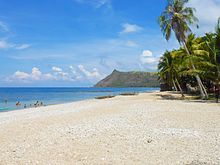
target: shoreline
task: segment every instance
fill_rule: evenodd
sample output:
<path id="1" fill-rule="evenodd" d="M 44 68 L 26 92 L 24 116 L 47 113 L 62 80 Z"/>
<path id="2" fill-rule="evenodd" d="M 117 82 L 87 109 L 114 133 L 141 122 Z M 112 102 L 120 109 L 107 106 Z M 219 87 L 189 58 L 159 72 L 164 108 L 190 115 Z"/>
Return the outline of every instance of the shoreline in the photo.
<path id="1" fill-rule="evenodd" d="M 96 98 L 97 97 L 92 98 L 88 98 L 80 100 L 70 101 L 59 103 L 46 104 L 46 105 L 34 107 L 35 106 L 25 108 L 21 108 L 6 110 L 2 110 L 1 109 L 0 114 L 2 113 L 14 111 L 18 111 L 31 109 L 35 109 L 41 107 L 53 106 L 54 105 L 65 104 L 77 102 L 82 101 L 97 99 L 100 97 L 106 97 L 110 96 L 110 95 L 102 95 L 104 96 L 99 96 Z M 146 93 L 159 92 L 159 90 L 151 90 L 153 91 L 139 92 L 133 92 L 138 94 L 142 93 Z M 118 96 L 119 96 L 126 93 L 130 93 L 128 92 L 121 92 L 123 93 L 112 95 L 111 96 L 115 97 Z M 102 98 L 104 99 L 106 98 Z"/>
<path id="2" fill-rule="evenodd" d="M 0 146 L 0 164 L 74 164 L 148 164 L 200 164 L 220 164 L 220 160 L 218 156 L 220 153 L 220 106 L 216 104 L 212 104 L 199 102 L 193 102 L 185 100 L 168 100 L 161 98 L 161 94 L 165 95 L 170 93 L 151 92 L 149 93 L 142 93 L 132 96 L 117 96 L 113 98 L 105 99 L 101 100 L 95 99 L 84 100 L 75 102 L 28 109 L 0 113 Z M 177 98 L 179 95 L 172 94 Z"/>

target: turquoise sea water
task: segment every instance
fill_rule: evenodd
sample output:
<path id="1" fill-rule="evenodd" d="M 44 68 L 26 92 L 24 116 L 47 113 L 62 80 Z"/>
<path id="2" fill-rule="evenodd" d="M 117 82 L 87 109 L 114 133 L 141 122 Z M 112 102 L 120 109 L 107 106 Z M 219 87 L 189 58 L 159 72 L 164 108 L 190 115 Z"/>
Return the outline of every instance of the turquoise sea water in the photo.
<path id="1" fill-rule="evenodd" d="M 7 111 L 23 109 L 25 104 L 26 104 L 27 108 L 34 105 L 37 101 L 41 102 L 45 105 L 64 103 L 94 98 L 98 96 L 115 95 L 117 95 L 121 93 L 130 92 L 149 92 L 157 90 L 160 90 L 157 88 L 91 88 L 87 87 L 79 88 L 74 87 L 68 88 L 70 87 L 66 88 L 0 88 L 0 112 L 5 111 Z M 16 102 L 20 101 L 21 105 L 20 106 L 16 106 Z"/>

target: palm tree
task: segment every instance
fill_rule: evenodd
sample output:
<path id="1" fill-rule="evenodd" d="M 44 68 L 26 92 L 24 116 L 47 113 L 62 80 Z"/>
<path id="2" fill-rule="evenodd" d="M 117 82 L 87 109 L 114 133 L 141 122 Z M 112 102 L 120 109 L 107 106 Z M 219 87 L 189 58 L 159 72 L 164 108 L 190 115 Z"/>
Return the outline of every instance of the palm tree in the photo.
<path id="1" fill-rule="evenodd" d="M 195 9 L 190 7 L 185 7 L 185 6 L 188 1 L 189 0 L 168 0 L 168 3 L 165 10 L 159 18 L 159 21 L 161 29 L 167 41 L 168 40 L 169 40 L 171 36 L 171 32 L 173 31 L 178 41 L 185 49 L 187 53 L 190 58 L 190 62 L 193 69 L 196 70 L 195 66 L 192 59 L 191 60 L 191 55 L 186 45 L 186 41 L 188 37 L 189 34 L 191 34 L 191 30 L 189 26 L 190 25 L 192 25 L 198 21 L 198 20 L 194 15 L 194 13 Z M 204 100 L 204 98 L 208 98 L 208 96 L 205 89 L 203 84 L 202 83 L 201 79 L 197 73 L 195 76 L 200 90 L 201 96 Z"/>
<path id="2" fill-rule="evenodd" d="M 177 88 L 174 80 L 174 75 L 173 71 L 174 72 L 173 68 L 172 61 L 171 53 L 167 51 L 166 51 L 160 59 L 159 64 L 158 63 L 159 76 L 160 80 L 166 83 L 170 86 L 172 87 L 172 85 L 177 92 Z"/>
<path id="3" fill-rule="evenodd" d="M 202 37 L 198 37 L 196 38 L 194 34 L 190 34 L 187 39 L 186 43 L 185 43 L 189 53 L 190 53 L 191 56 L 186 56 L 183 61 L 183 64 L 185 68 L 182 73 L 184 75 L 197 77 L 195 76 L 198 75 L 204 79 L 205 81 L 207 77 L 207 73 L 209 72 L 210 66 L 208 60 L 209 62 L 209 52 L 204 48 L 206 47 L 205 44 L 204 40 Z M 182 54 L 187 54 L 187 53 L 185 49 L 181 49 Z M 191 62 L 192 60 L 195 67 L 195 68 L 192 67 Z M 207 95 L 206 89 L 204 87 L 205 94 Z"/>
<path id="4" fill-rule="evenodd" d="M 183 93 L 182 87 L 181 86 L 179 82 L 179 81 L 181 77 L 181 72 L 183 68 L 182 63 L 183 57 L 184 59 L 185 54 L 181 54 L 181 51 L 179 50 L 174 50 L 171 52 L 171 56 L 173 60 L 172 61 L 172 65 L 173 69 L 174 79 L 177 85 L 179 90 L 181 93 L 182 97 L 185 97 Z"/>
<path id="5" fill-rule="evenodd" d="M 209 58 L 210 65 L 213 68 L 209 69 L 213 72 L 209 75 L 212 75 L 212 77 L 216 84 L 219 85 L 220 81 L 220 17 L 217 24 L 215 33 L 207 33 L 205 37 L 205 39 L 208 51 L 209 51 L 209 55 L 210 59 Z"/>
<path id="6" fill-rule="evenodd" d="M 183 91 L 178 80 L 178 72 L 179 62 L 176 57 L 175 59 L 175 55 L 174 53 L 178 51 L 171 51 L 173 52 L 166 51 L 161 58 L 158 65 L 159 74 L 160 80 L 166 82 L 169 86 L 173 86 L 175 90 L 176 91 L 180 90 L 183 98 L 184 96 Z"/>

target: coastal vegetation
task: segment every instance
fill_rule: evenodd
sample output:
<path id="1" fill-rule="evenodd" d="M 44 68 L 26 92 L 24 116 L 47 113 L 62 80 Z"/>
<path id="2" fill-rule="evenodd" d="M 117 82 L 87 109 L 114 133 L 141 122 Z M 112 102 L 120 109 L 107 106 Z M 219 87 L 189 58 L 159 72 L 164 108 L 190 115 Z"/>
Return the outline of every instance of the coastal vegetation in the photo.
<path id="1" fill-rule="evenodd" d="M 160 59 L 158 66 L 159 73 L 159 78 L 161 82 L 167 84 L 168 88 L 180 91 L 184 98 L 184 91 L 189 91 L 200 92 L 201 99 L 208 99 L 208 94 L 215 85 L 219 89 L 220 77 L 220 17 L 217 23 L 215 32 L 211 33 L 207 33 L 202 36 L 197 37 L 196 35 L 192 33 L 190 26 L 195 24 L 199 29 L 198 24 L 198 19 L 194 15 L 195 9 L 190 7 L 186 7 L 188 0 L 168 0 L 165 10 L 159 18 L 159 23 L 162 31 L 166 39 L 169 40 L 172 32 L 174 33 L 176 38 L 180 44 L 180 48 L 176 50 L 168 51 L 165 52 Z"/>

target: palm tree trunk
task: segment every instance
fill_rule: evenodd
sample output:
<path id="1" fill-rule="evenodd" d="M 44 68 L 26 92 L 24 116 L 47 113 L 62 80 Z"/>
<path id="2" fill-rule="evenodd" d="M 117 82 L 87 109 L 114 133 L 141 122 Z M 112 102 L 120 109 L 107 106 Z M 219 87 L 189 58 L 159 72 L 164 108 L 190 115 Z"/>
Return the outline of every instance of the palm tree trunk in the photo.
<path id="1" fill-rule="evenodd" d="M 183 93 L 183 91 L 177 79 L 175 79 L 178 87 L 181 93 L 182 97 L 185 97 Z"/>
<path id="2" fill-rule="evenodd" d="M 178 91 L 177 87 L 175 83 L 174 78 L 172 81 L 175 91 Z"/>
<path id="3" fill-rule="evenodd" d="M 197 75 L 199 78 L 200 82 L 205 94 L 206 99 L 208 99 L 208 94 L 199 76 Z"/>
<path id="4" fill-rule="evenodd" d="M 199 88 L 202 100 L 203 99 L 208 99 L 208 95 L 204 86 L 201 80 L 201 79 L 197 73 L 195 76 L 195 77 L 197 81 Z M 191 58 L 191 54 L 190 54 L 185 42 L 183 42 L 183 45 L 186 51 L 190 58 L 190 62 L 193 70 L 196 70 L 195 66 Z"/>

